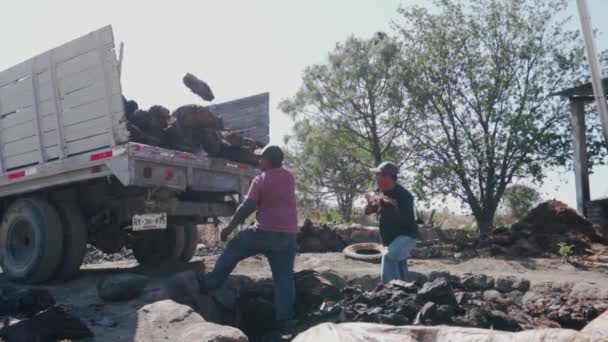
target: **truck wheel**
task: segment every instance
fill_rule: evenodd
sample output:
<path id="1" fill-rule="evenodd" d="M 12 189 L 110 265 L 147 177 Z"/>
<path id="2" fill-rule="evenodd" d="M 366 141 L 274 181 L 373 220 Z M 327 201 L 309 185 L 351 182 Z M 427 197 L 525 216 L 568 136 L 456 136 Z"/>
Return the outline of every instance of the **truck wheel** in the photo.
<path id="1" fill-rule="evenodd" d="M 77 275 L 84 258 L 86 252 L 87 234 L 87 228 L 85 219 L 80 209 L 75 203 L 67 202 L 57 202 L 56 207 L 62 223 L 63 233 L 63 250 L 60 264 L 54 277 L 61 279 L 70 279 Z"/>
<path id="2" fill-rule="evenodd" d="M 182 262 L 189 262 L 195 254 L 196 250 L 199 240 L 199 236 L 197 226 L 194 224 L 187 224 L 184 227 L 185 236 L 184 234 L 184 248 L 180 260 Z"/>
<path id="3" fill-rule="evenodd" d="M 161 230 L 154 230 L 139 232 L 135 232 L 135 240 L 132 248 L 134 256 L 140 265 L 147 266 L 157 266 L 166 263 L 174 263 L 180 260 L 184 249 L 185 234 L 182 226 L 178 226 L 171 225 L 167 229 Z"/>
<path id="4" fill-rule="evenodd" d="M 60 217 L 57 212 L 48 202 L 38 199 L 26 198 L 15 201 L 8 209 L 0 227 L 0 239 L 1 265 L 4 272 L 9 278 L 30 283 L 39 283 L 51 279 L 59 264 L 62 252 L 63 236 Z"/>

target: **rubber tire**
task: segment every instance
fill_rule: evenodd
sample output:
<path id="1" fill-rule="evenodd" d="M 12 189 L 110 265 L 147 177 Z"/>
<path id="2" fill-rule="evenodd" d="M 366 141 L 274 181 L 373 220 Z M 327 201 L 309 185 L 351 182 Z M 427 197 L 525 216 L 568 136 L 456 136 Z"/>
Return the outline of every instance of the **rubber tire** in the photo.
<path id="1" fill-rule="evenodd" d="M 33 198 L 25 198 L 18 200 L 11 204 L 5 214 L 0 227 L 0 252 L 2 257 L 0 263 L 5 274 L 11 279 L 32 284 L 44 282 L 51 279 L 57 269 L 61 259 L 63 243 L 63 232 L 61 226 L 61 221 L 58 213 L 47 201 Z M 22 267 L 15 265 L 8 252 L 7 246 L 9 233 L 19 221 L 29 222 L 34 233 L 35 245 L 34 255 L 29 263 Z"/>
<path id="2" fill-rule="evenodd" d="M 61 261 L 54 278 L 66 280 L 73 278 L 78 274 L 86 253 L 86 247 L 88 236 L 86 221 L 79 207 L 74 202 L 57 202 L 55 205 L 62 223 L 63 233 L 63 249 Z"/>
<path id="3" fill-rule="evenodd" d="M 384 248 L 381 244 L 377 243 L 360 243 L 347 246 L 343 251 L 344 258 L 378 264 L 381 263 Z M 356 252 L 367 249 L 377 250 L 378 254 L 367 255 L 363 254 L 359 254 Z"/>
<path id="4" fill-rule="evenodd" d="M 180 257 L 179 261 L 187 263 L 192 259 L 196 251 L 199 240 L 199 236 L 197 226 L 193 224 L 188 224 L 184 226 L 185 235 L 184 236 L 184 246 L 182 254 Z"/>
<path id="5" fill-rule="evenodd" d="M 153 230 L 140 232 L 136 232 L 138 236 L 135 241 L 132 248 L 134 256 L 140 265 L 145 266 L 158 266 L 169 263 L 177 263 L 181 259 L 184 248 L 185 234 L 182 226 L 172 225 L 163 230 Z"/>

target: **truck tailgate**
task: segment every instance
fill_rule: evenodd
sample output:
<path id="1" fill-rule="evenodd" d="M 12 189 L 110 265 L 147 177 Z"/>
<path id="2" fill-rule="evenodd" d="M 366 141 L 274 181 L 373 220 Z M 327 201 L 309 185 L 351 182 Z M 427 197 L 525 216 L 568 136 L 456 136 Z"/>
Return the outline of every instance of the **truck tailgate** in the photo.
<path id="1" fill-rule="evenodd" d="M 192 189 L 198 191 L 225 192 L 245 194 L 250 182 L 259 171 L 254 167 L 226 160 L 134 143 L 127 143 L 114 148 L 101 150 L 43 164 L 7 173 L 0 177 L 0 197 L 37 191 L 44 188 L 73 183 L 111 176 L 115 176 L 124 186 L 155 187 L 166 187 L 178 190 Z"/>

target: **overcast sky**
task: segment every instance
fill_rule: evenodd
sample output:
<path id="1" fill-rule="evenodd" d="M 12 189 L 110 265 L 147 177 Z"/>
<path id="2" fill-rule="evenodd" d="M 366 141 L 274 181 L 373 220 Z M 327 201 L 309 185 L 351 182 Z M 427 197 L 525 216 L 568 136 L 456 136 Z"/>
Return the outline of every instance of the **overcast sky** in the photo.
<path id="1" fill-rule="evenodd" d="M 65 0 L 43 1 L 20 0 L 3 2 L 0 24 L 0 71 L 36 54 L 109 24 L 113 26 L 117 42 L 125 41 L 125 57 L 123 67 L 123 91 L 125 95 L 136 100 L 144 107 L 161 104 L 173 109 L 183 104 L 201 102 L 181 84 L 181 77 L 187 72 L 192 72 L 208 82 L 216 95 L 215 103 L 268 91 L 271 97 L 271 141 L 281 144 L 283 135 L 290 133 L 291 120 L 276 108 L 278 101 L 294 94 L 300 83 L 301 73 L 307 65 L 323 62 L 327 54 L 338 41 L 342 41 L 350 35 L 367 36 L 381 30 L 389 30 L 390 20 L 397 17 L 396 10 L 399 5 L 421 4 L 427 7 L 431 1 L 417 0 L 313 0 L 299 1 L 279 0 L 165 1 Z M 542 191 L 546 198 L 556 198 L 575 205 L 574 178 L 570 171 L 551 171 Z M 608 49 L 608 23 L 603 16 L 608 12 L 608 0 L 589 0 L 594 27 L 605 33 L 597 39 L 598 50 Z M 590 180 L 592 197 L 608 196 L 608 168 L 598 168 Z M 569 0 L 573 28 L 579 28 L 575 0 Z"/>

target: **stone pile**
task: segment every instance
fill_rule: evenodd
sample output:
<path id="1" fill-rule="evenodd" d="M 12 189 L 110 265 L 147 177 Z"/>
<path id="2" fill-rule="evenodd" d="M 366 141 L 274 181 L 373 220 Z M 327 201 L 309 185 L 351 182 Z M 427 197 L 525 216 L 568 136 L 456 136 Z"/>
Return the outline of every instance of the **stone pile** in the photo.
<path id="1" fill-rule="evenodd" d="M 528 213 L 524 218 L 509 229 L 501 229 L 493 231 L 485 242 L 481 242 L 478 248 L 482 250 L 482 254 L 497 255 L 504 255 L 516 257 L 542 257 L 558 255 L 559 243 L 563 243 L 574 246 L 572 253 L 578 255 L 584 255 L 588 249 L 608 247 L 608 232 L 579 215 L 576 211 L 560 201 L 552 200 L 539 205 Z"/>
<path id="2" fill-rule="evenodd" d="M 0 316 L 4 322 L 0 330 L 0 339 L 4 341 L 51 341 L 79 339 L 93 337 L 93 333 L 81 319 L 65 307 L 57 304 L 52 296 L 47 290 L 31 288 L 5 286 L 0 289 Z"/>
<path id="3" fill-rule="evenodd" d="M 438 325 L 443 324 L 466 327 L 487 328 L 506 331 L 518 331 L 539 328 L 562 328 L 580 329 L 608 308 L 608 298 L 598 299 L 571 298 L 567 290 L 543 292 L 536 288 L 530 290 L 530 281 L 512 276 L 503 276 L 494 278 L 481 274 L 471 274 L 461 278 L 442 272 L 433 272 L 427 278 L 423 277 L 413 282 L 394 281 L 388 284 L 380 284 L 372 291 L 365 291 L 357 286 L 347 286 L 341 292 L 341 299 L 325 308 L 325 312 L 332 311 L 336 317 L 342 315 L 341 322 L 363 322 L 396 325 Z M 311 316 L 324 314 L 320 311 Z"/>
<path id="4" fill-rule="evenodd" d="M 130 141 L 155 146 L 183 151 L 197 154 L 203 151 L 208 155 L 215 157 L 220 157 L 257 166 L 257 159 L 252 152 L 262 146 L 251 139 L 243 137 L 238 133 L 225 128 L 222 117 L 203 106 L 193 104 L 181 106 L 172 112 L 163 106 L 155 105 L 146 110 L 139 108 L 137 102 L 123 98 L 126 125 L 130 135 Z M 203 81 L 188 73 L 183 80 L 184 84 L 193 92 L 198 95 L 205 101 L 213 100 L 214 96 L 209 86 Z"/>

